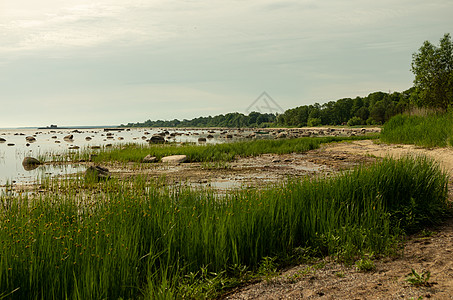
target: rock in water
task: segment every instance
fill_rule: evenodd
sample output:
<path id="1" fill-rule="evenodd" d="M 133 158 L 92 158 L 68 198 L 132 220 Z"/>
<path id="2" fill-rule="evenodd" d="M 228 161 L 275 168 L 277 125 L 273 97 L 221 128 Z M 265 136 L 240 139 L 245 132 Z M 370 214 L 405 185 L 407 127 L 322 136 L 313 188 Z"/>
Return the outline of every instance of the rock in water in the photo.
<path id="1" fill-rule="evenodd" d="M 22 164 L 24 168 L 26 171 L 30 171 L 36 169 L 39 165 L 43 164 L 40 161 L 35 158 L 31 157 L 25 157 L 23 160 Z"/>
<path id="2" fill-rule="evenodd" d="M 159 135 L 155 134 L 157 135 L 153 135 L 150 139 L 149 142 L 152 143 L 160 144 L 161 143 L 165 143 L 165 138 L 163 136 Z"/>
<path id="3" fill-rule="evenodd" d="M 185 162 L 187 160 L 187 156 L 185 155 L 173 155 L 171 156 L 167 156 L 162 158 L 162 162 L 165 163 L 172 163 L 176 164 Z"/>
<path id="4" fill-rule="evenodd" d="M 26 141 L 31 142 L 35 142 L 36 140 L 36 138 L 32 136 L 27 136 L 26 139 Z"/>
<path id="5" fill-rule="evenodd" d="M 85 180 L 91 181 L 95 181 L 106 180 L 110 178 L 110 173 L 108 169 L 104 167 L 98 166 L 91 166 L 86 170 L 85 175 Z"/>

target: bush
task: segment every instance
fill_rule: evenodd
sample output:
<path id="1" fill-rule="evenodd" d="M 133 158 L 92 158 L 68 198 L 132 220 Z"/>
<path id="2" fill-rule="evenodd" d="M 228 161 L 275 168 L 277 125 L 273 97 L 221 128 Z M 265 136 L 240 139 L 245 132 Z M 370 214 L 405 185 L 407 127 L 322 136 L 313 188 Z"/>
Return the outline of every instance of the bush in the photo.
<path id="1" fill-rule="evenodd" d="M 366 123 L 359 117 L 354 116 L 353 118 L 352 116 L 352 118 L 348 120 L 347 125 L 350 126 L 364 125 Z"/>
<path id="2" fill-rule="evenodd" d="M 307 122 L 307 126 L 312 127 L 316 126 L 320 126 L 322 123 L 320 118 L 308 118 Z"/>

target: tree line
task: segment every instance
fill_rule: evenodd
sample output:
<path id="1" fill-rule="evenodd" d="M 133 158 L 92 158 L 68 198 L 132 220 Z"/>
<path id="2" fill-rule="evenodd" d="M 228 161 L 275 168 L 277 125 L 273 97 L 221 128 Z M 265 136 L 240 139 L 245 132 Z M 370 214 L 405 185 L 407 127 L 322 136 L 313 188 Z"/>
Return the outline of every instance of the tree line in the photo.
<path id="1" fill-rule="evenodd" d="M 379 125 L 385 123 L 393 116 L 404 112 L 415 106 L 441 110 L 447 112 L 453 104 L 453 45 L 450 34 L 445 34 L 437 47 L 426 40 L 418 51 L 412 55 L 411 71 L 415 74 L 414 86 L 405 91 L 389 93 L 381 92 L 374 92 L 365 97 L 345 98 L 321 104 L 317 103 L 310 105 L 305 105 L 286 110 L 283 114 L 277 114 L 253 112 L 247 115 L 238 112 L 221 115 L 195 118 L 191 120 L 152 121 L 148 120 L 142 123 L 131 123 L 120 126 L 135 127 L 273 127 L 278 126 L 295 127 L 329 125 Z"/>
<path id="2" fill-rule="evenodd" d="M 279 114 L 252 112 L 247 115 L 237 112 L 214 116 L 200 117 L 189 120 L 158 120 L 156 121 L 148 120 L 144 122 L 132 123 L 125 125 L 120 125 L 126 127 L 239 127 L 275 127 L 280 126 L 295 127 L 329 125 L 343 125 L 347 124 L 351 126 L 368 124 L 371 125 L 382 124 L 394 115 L 402 112 L 407 109 L 411 100 L 411 95 L 414 89 L 412 88 L 401 93 L 397 92 L 389 93 L 379 92 L 371 93 L 367 97 L 345 98 L 323 104 L 316 103 L 312 105 L 305 105 L 286 110 L 283 114 Z"/>
<path id="3" fill-rule="evenodd" d="M 277 124 L 280 126 L 294 126 L 299 127 L 308 126 L 331 125 L 347 125 L 351 126 L 360 125 L 374 125 L 383 124 L 393 116 L 404 111 L 409 108 L 414 89 L 412 88 L 403 92 L 395 92 L 391 93 L 377 92 L 372 93 L 365 97 L 345 98 L 334 101 L 330 101 L 322 105 L 318 103 L 311 105 L 300 106 L 286 111 L 277 117 Z"/>
<path id="4" fill-rule="evenodd" d="M 124 127 L 229 127 L 233 128 L 235 127 L 239 128 L 248 127 L 269 127 L 276 123 L 276 115 L 271 113 L 266 113 L 252 112 L 247 115 L 237 112 L 218 115 L 205 117 L 200 117 L 189 120 L 185 119 L 181 120 L 174 119 L 169 121 L 165 120 L 160 120 L 154 121 L 148 120 L 141 123 L 130 123 L 126 125 L 120 125 Z"/>

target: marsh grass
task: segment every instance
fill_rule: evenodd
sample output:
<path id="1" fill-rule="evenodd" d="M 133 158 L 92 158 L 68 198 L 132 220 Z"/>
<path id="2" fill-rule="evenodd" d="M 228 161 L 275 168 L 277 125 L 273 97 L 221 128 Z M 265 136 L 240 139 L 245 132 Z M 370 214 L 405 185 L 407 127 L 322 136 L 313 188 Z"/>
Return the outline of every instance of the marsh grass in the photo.
<path id="1" fill-rule="evenodd" d="M 9 204 L 0 211 L 0 290 L 16 299 L 127 299 L 131 298 L 162 299 L 214 297 L 217 293 L 238 283 L 238 275 L 246 281 L 251 271 L 265 277 L 275 271 L 275 267 L 294 253 L 294 249 L 308 249 L 315 255 L 328 255 L 351 261 L 364 253 L 387 254 L 392 252 L 402 232 L 416 230 L 440 221 L 446 210 L 447 178 L 436 164 L 424 158 L 407 158 L 399 160 L 385 159 L 377 165 L 359 168 L 335 177 L 295 179 L 260 190 L 239 190 L 220 196 L 209 190 L 193 190 L 183 186 L 169 188 L 140 176 L 130 181 L 111 180 L 102 182 L 43 180 L 38 189 L 50 191 L 34 196 L 2 197 L 2 201 Z"/>
<path id="2" fill-rule="evenodd" d="M 188 156 L 188 162 L 227 162 L 231 161 L 236 157 L 247 157 L 256 156 L 267 153 L 283 154 L 292 153 L 302 153 L 310 150 L 319 148 L 320 144 L 335 142 L 368 139 L 376 139 L 379 135 L 368 135 L 366 136 L 338 137 L 320 137 L 289 139 L 268 140 L 268 139 L 249 141 L 215 144 L 195 145 L 197 144 L 177 144 L 173 143 L 157 145 L 153 144 L 147 145 L 127 144 L 94 150 L 87 148 L 82 149 L 78 152 L 68 152 L 64 155 L 56 158 L 60 160 L 83 161 L 89 161 L 90 155 L 95 154 L 91 159 L 95 162 L 133 162 L 140 163 L 146 155 L 154 156 L 159 160 L 164 156 L 184 154 Z"/>
<path id="3" fill-rule="evenodd" d="M 422 115 L 398 115 L 390 119 L 383 127 L 381 134 L 381 140 L 385 142 L 392 143 L 412 144 L 425 147 L 444 147 L 448 145 L 453 146 L 453 117 L 451 113 L 446 114 L 434 113 Z"/>

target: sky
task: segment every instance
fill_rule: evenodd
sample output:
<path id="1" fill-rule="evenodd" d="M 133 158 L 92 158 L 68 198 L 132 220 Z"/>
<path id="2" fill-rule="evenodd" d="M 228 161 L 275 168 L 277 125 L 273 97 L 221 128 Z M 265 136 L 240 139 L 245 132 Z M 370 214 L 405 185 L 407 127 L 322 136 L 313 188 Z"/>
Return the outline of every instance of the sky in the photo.
<path id="1" fill-rule="evenodd" d="M 265 91 L 282 110 L 317 102 L 322 103 L 348 97 L 365 96 L 372 92 L 404 91 L 412 86 L 414 77 L 410 69 L 412 56 L 427 39 L 437 46 L 441 37 L 453 29 L 452 0 L 316 0 L 228 0 L 184 0 L 0 0 L 0 128 L 31 126 L 117 125 L 152 120 L 191 119 L 197 117 L 237 112 L 246 113 L 248 108 Z"/>

